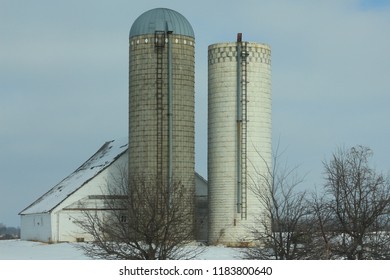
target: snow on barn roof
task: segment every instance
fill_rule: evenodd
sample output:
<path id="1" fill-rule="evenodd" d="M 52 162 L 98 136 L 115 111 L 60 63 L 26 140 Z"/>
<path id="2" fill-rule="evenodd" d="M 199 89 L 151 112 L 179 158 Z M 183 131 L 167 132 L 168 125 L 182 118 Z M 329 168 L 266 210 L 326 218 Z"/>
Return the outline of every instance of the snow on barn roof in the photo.
<path id="1" fill-rule="evenodd" d="M 124 139 L 108 141 L 90 158 L 71 174 L 39 198 L 29 206 L 18 214 L 22 215 L 38 213 L 46 213 L 52 210 L 63 201 L 110 165 L 120 156 L 127 151 L 128 145 L 128 139 L 124 137 Z"/>

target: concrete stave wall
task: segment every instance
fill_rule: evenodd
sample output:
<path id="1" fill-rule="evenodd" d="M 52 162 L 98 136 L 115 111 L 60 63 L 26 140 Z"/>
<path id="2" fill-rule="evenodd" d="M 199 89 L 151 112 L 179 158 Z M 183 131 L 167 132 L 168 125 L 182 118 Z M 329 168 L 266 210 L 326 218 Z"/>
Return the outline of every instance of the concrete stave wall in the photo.
<path id="1" fill-rule="evenodd" d="M 195 89 L 194 85 L 195 59 L 195 43 L 194 38 L 182 35 L 165 33 L 165 42 L 162 54 L 162 117 L 162 178 L 163 182 L 168 182 L 169 170 L 169 132 L 168 123 L 169 119 L 168 92 L 168 62 L 169 42 L 171 43 L 172 83 L 172 182 L 180 181 L 191 195 L 188 202 L 189 208 L 194 217 L 193 221 L 189 221 L 189 226 L 194 226 L 195 222 L 194 200 L 195 188 L 195 118 L 195 103 L 194 99 Z M 151 34 L 132 36 L 129 42 L 129 177 L 145 176 L 155 180 L 158 173 L 157 158 L 157 117 L 157 54 L 155 46 L 155 35 Z"/>
<path id="2" fill-rule="evenodd" d="M 237 210 L 237 75 L 237 43 L 222 43 L 209 46 L 208 61 L 209 79 L 208 112 L 208 172 L 209 194 L 209 243 L 216 244 L 236 245 L 243 242 L 250 242 L 251 237 L 249 231 L 264 210 L 256 197 L 249 189 L 258 184 L 259 172 L 264 172 L 267 164 L 271 166 L 271 71 L 270 65 L 271 61 L 271 52 L 269 46 L 256 43 L 247 43 L 248 61 L 247 68 L 248 116 L 247 129 L 248 133 L 247 142 L 248 167 L 247 172 L 248 184 L 247 205 L 247 218 L 243 220 Z"/>

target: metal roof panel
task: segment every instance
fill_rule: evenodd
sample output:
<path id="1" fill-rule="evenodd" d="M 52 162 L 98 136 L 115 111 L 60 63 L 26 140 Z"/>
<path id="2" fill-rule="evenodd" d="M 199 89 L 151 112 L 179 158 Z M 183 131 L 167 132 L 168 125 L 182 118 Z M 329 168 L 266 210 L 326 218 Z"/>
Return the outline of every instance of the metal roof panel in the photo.
<path id="1" fill-rule="evenodd" d="M 140 35 L 153 34 L 157 31 L 171 31 L 175 34 L 188 36 L 194 38 L 194 33 L 193 29 L 191 25 L 185 17 L 179 13 L 173 10 L 165 8 L 157 8 L 145 12 L 138 17 L 134 22 L 130 30 L 129 38 Z"/>

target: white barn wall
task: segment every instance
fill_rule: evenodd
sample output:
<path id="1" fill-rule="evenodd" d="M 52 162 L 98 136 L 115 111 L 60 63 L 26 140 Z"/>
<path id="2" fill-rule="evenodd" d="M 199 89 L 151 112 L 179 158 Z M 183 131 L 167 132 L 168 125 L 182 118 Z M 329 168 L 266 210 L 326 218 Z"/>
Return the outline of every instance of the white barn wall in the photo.
<path id="1" fill-rule="evenodd" d="M 81 208 L 84 208 L 88 202 L 88 197 L 92 195 L 101 195 L 107 193 L 107 182 L 111 176 L 118 176 L 118 170 L 124 167 L 127 161 L 127 153 L 124 153 L 113 163 L 79 189 L 59 205 L 52 211 L 52 238 L 54 242 L 73 242 L 77 240 L 77 238 L 84 238 L 86 241 L 91 239 L 91 237 L 83 232 L 75 221 L 83 219 L 83 214 Z M 67 208 L 73 209 L 68 211 Z M 74 209 L 79 208 L 80 210 Z"/>
<path id="2" fill-rule="evenodd" d="M 107 191 L 107 181 L 112 176 L 117 176 L 121 167 L 126 169 L 125 165 L 127 162 L 127 153 L 123 153 L 119 158 L 101 172 L 96 175 L 49 212 L 43 213 L 21 214 L 21 240 L 31 240 L 45 242 L 75 242 L 78 238 L 82 238 L 87 241 L 91 239 L 90 235 L 85 234 L 77 224 L 76 221 L 83 218 L 82 208 L 86 205 L 91 208 L 96 206 L 100 202 L 95 200 L 91 202 L 88 196 L 95 195 L 101 195 Z"/>
<path id="3" fill-rule="evenodd" d="M 202 242 L 207 241 L 208 219 L 208 210 L 207 187 L 207 181 L 202 177 L 198 174 L 195 175 L 196 197 L 196 236 L 197 240 Z"/>
<path id="4" fill-rule="evenodd" d="M 21 240 L 30 240 L 46 242 L 51 242 L 51 213 L 38 213 L 40 214 L 24 215 L 21 216 L 21 228 L 23 229 L 21 232 Z"/>

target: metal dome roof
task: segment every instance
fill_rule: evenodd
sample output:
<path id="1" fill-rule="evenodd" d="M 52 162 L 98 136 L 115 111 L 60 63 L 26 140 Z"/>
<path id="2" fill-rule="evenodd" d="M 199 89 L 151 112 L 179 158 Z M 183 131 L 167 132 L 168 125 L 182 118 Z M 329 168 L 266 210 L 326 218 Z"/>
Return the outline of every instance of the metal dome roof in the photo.
<path id="1" fill-rule="evenodd" d="M 141 35 L 149 34 L 153 34 L 157 31 L 171 31 L 175 34 L 183 35 L 195 38 L 194 37 L 194 32 L 191 25 L 185 17 L 179 13 L 173 10 L 165 8 L 157 8 L 145 12 L 138 17 L 134 22 L 130 30 L 130 37 Z"/>

